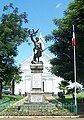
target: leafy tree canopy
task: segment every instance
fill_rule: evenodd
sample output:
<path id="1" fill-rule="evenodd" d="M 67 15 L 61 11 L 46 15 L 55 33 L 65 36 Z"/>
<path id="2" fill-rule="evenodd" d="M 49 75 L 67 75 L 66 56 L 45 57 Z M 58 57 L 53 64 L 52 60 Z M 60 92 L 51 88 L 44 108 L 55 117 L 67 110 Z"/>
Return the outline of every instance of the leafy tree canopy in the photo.
<path id="1" fill-rule="evenodd" d="M 52 40 L 54 43 L 55 44 L 51 45 L 49 49 L 55 56 L 51 61 L 52 66 L 51 71 L 53 73 L 56 75 L 61 77 L 65 79 L 66 80 L 70 80 L 74 81 L 73 64 L 73 50 L 71 46 L 72 38 L 72 25 L 75 25 L 76 41 L 76 54 L 77 70 L 77 81 L 84 83 L 84 72 L 83 74 L 84 68 L 84 36 L 84 0 L 75 0 L 69 4 L 67 8 L 64 12 L 64 17 L 60 19 L 54 18 L 53 21 L 56 26 L 58 29 L 53 30 L 51 34 L 52 35 L 48 35 L 44 38 L 47 40 Z"/>
<path id="2" fill-rule="evenodd" d="M 19 73 L 19 69 L 15 64 L 14 57 L 16 57 L 18 53 L 17 48 L 22 42 L 27 41 L 28 43 L 27 36 L 28 38 L 27 28 L 24 28 L 23 25 L 24 24 L 28 23 L 27 16 L 26 12 L 19 14 L 18 8 L 14 8 L 13 3 L 9 3 L 11 4 L 4 6 L 2 16 L 1 14 L 0 21 L 0 82 L 3 81 L 8 82 L 8 81 L 10 82 L 14 77 L 15 75 L 18 79 L 20 78 L 19 75 L 20 71 Z M 1 86 L 1 82 L 0 84 Z"/>

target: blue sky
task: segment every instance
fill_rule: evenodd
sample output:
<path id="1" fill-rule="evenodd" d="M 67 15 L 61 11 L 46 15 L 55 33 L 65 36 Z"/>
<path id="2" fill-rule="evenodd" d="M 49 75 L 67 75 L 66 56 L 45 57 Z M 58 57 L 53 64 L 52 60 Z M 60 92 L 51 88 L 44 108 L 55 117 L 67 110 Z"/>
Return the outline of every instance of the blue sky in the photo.
<path id="1" fill-rule="evenodd" d="M 0 14 L 1 16 L 3 6 L 10 4 L 8 3 L 13 3 L 14 5 L 14 7 L 18 7 L 19 8 L 19 12 L 21 13 L 26 12 L 28 15 L 28 19 L 29 21 L 27 25 L 26 26 L 24 25 L 23 27 L 27 27 L 32 29 L 33 27 L 36 31 L 39 27 L 38 37 L 41 31 L 43 37 L 48 34 L 51 33 L 52 30 L 56 28 L 56 27 L 53 23 L 53 18 L 62 18 L 64 14 L 64 12 L 63 12 L 67 7 L 68 4 L 74 0 L 1 0 L 0 3 Z M 18 47 L 18 56 L 14 59 L 16 60 L 16 64 L 19 64 L 25 60 L 33 54 L 32 48 L 33 46 L 33 44 L 31 44 L 29 47 L 27 43 L 24 43 Z M 52 58 L 53 56 L 47 49 L 46 51 L 47 55 L 48 53 Z M 47 43 L 46 46 L 47 46 L 53 43 Z M 33 43 L 31 41 L 29 42 Z"/>

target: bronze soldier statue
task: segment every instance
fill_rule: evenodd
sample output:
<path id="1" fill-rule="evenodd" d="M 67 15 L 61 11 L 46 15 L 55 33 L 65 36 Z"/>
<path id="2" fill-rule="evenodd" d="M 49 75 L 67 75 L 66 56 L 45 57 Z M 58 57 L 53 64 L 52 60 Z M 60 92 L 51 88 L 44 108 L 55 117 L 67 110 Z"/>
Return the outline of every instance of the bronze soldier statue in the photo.
<path id="1" fill-rule="evenodd" d="M 32 63 L 37 64 L 35 63 L 39 63 L 39 59 L 42 55 L 42 47 L 41 42 L 40 42 L 38 37 L 37 36 L 35 41 L 33 37 L 34 36 L 35 36 L 38 31 L 37 29 L 37 31 L 31 30 L 33 31 L 29 30 L 28 32 L 31 39 L 34 44 L 34 50 L 33 48 L 34 54 Z"/>

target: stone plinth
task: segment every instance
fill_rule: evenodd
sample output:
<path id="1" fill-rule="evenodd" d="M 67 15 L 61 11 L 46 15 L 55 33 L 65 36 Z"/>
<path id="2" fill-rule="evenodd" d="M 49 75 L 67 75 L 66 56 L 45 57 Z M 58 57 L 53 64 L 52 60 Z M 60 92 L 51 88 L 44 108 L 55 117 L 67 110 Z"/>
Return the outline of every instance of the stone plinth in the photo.
<path id="1" fill-rule="evenodd" d="M 43 64 L 32 64 L 30 65 L 31 73 L 31 91 L 28 98 L 29 102 L 44 102 L 45 100 L 45 99 L 43 91 L 42 77 L 43 69 Z"/>
<path id="2" fill-rule="evenodd" d="M 43 64 L 32 64 L 30 65 L 31 73 L 43 73 Z"/>

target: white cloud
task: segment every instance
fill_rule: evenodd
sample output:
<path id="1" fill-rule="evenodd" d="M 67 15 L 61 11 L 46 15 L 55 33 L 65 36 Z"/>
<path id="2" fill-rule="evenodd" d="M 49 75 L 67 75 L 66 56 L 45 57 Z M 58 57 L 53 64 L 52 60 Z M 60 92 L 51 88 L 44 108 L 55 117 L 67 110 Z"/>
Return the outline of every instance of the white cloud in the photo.
<path id="1" fill-rule="evenodd" d="M 56 6 L 56 8 L 59 8 L 62 4 L 63 3 L 58 3 Z"/>

